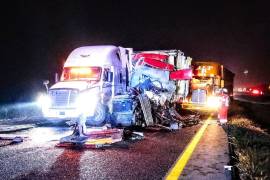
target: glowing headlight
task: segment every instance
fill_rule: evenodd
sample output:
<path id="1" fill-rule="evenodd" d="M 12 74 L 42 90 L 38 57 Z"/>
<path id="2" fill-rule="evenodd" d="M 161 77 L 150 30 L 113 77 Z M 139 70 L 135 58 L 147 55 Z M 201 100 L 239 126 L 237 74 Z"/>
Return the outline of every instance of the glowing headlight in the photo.
<path id="1" fill-rule="evenodd" d="M 83 93 L 79 95 L 76 101 L 76 103 L 78 110 L 82 113 L 86 114 L 90 116 L 94 114 L 95 110 L 97 104 L 99 99 L 98 100 L 98 96 L 97 94 L 87 93 Z"/>
<path id="2" fill-rule="evenodd" d="M 218 108 L 220 105 L 220 101 L 219 97 L 215 96 L 211 96 L 207 98 L 207 106 L 211 108 Z"/>
<path id="3" fill-rule="evenodd" d="M 48 108 L 51 104 L 51 100 L 49 96 L 47 95 L 40 95 L 37 100 L 37 103 L 39 107 L 44 108 Z"/>

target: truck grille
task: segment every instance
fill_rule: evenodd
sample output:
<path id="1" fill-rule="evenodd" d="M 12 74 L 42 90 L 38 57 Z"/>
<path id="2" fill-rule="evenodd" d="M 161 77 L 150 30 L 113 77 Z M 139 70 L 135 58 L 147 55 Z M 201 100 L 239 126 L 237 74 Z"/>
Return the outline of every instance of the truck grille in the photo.
<path id="1" fill-rule="evenodd" d="M 196 89 L 198 90 L 194 90 L 192 93 L 191 101 L 194 103 L 206 103 L 207 96 L 206 94 L 206 90 L 200 89 Z"/>
<path id="2" fill-rule="evenodd" d="M 75 103 L 78 92 L 77 90 L 63 89 L 59 89 L 55 90 L 51 90 L 49 91 L 49 95 L 52 101 L 52 108 L 67 107 L 71 107 L 69 108 L 75 107 Z"/>

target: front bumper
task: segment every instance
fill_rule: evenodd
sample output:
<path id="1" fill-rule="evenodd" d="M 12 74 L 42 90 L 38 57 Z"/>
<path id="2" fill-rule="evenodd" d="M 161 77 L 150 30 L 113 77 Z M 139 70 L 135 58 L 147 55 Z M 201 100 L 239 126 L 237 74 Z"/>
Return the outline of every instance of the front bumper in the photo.
<path id="1" fill-rule="evenodd" d="M 208 104 L 196 103 L 182 103 L 181 105 L 182 109 L 193 110 L 193 111 L 208 112 L 216 112 L 218 111 L 218 107 L 216 108 L 211 108 L 208 106 L 206 105 Z"/>
<path id="2" fill-rule="evenodd" d="M 77 118 L 79 117 L 81 113 L 76 108 L 66 109 L 50 108 L 48 109 L 44 109 L 42 110 L 44 118 L 50 119 L 54 119 L 58 120 L 57 119 L 61 120 L 66 119 L 72 119 Z"/>

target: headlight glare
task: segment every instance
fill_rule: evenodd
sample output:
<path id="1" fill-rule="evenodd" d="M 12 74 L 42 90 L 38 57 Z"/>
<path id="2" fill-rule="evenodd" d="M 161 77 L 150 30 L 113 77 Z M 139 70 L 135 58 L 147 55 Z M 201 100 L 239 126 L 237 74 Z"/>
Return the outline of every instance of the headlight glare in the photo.
<path id="1" fill-rule="evenodd" d="M 49 96 L 47 95 L 40 95 L 37 100 L 37 103 L 39 107 L 44 108 L 48 108 L 51 104 L 51 100 Z"/>
<path id="2" fill-rule="evenodd" d="M 78 110 L 82 113 L 89 115 L 89 116 L 94 114 L 96 106 L 96 105 L 98 102 L 98 96 L 96 94 L 88 93 L 84 93 L 80 94 L 77 98 L 76 103 Z"/>
<path id="3" fill-rule="evenodd" d="M 219 108 L 220 106 L 220 102 L 221 104 L 219 97 L 215 96 L 209 96 L 207 99 L 207 106 L 210 108 Z"/>

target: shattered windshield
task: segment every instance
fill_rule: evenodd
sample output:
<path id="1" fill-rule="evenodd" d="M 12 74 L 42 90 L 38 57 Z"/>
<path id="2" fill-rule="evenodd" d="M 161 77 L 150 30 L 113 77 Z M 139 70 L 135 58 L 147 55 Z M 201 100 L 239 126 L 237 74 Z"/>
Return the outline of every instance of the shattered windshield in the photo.
<path id="1" fill-rule="evenodd" d="M 99 67 L 65 67 L 63 71 L 63 77 L 62 75 L 63 80 L 86 80 L 93 80 L 97 81 L 100 80 L 101 74 L 102 69 Z"/>

